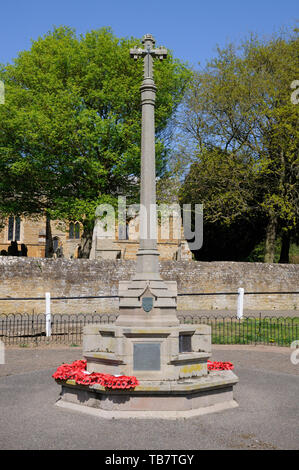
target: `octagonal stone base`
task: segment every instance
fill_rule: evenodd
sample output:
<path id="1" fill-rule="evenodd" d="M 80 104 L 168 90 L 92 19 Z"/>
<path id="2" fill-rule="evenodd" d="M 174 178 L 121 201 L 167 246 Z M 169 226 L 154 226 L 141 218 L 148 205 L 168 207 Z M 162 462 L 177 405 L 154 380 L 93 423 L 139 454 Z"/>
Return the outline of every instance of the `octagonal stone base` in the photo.
<path id="1" fill-rule="evenodd" d="M 238 381 L 237 376 L 231 371 L 211 372 L 206 376 L 193 379 L 174 381 L 143 381 L 133 390 L 108 390 L 98 384 L 88 387 L 75 384 L 72 380 L 66 382 L 56 381 L 62 385 L 60 400 L 56 403 L 58 406 L 83 412 L 110 419 L 117 418 L 153 418 L 174 419 L 191 417 L 237 407 L 237 403 L 233 398 L 233 387 Z"/>

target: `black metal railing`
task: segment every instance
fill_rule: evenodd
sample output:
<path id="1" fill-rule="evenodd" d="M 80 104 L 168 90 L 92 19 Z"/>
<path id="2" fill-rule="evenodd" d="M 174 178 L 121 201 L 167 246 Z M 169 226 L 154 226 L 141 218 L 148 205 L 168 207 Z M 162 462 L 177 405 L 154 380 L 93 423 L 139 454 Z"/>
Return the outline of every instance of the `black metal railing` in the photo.
<path id="1" fill-rule="evenodd" d="M 211 311 L 211 315 L 195 311 L 189 314 L 178 314 L 181 323 L 199 324 L 203 323 L 211 326 L 212 342 L 216 344 L 274 344 L 284 346 L 288 346 L 294 341 L 299 339 L 299 317 L 262 316 L 262 314 L 242 317 L 217 315 L 215 311 Z M 46 323 L 47 318 L 45 314 L 21 313 L 0 314 L 0 338 L 6 345 L 20 345 L 48 343 L 55 343 L 81 345 L 83 336 L 83 327 L 90 323 L 112 323 L 117 319 L 117 314 L 105 313 L 95 313 L 63 314 L 55 313 L 50 316 L 51 328 L 51 333 L 49 337 L 49 327 Z M 119 295 L 90 295 L 88 296 L 52 296 L 51 301 L 56 301 L 100 299 L 118 299 Z M 205 296 L 238 295 L 238 292 L 218 292 L 213 293 L 199 292 L 181 292 L 177 296 Z M 41 300 L 45 301 L 45 297 L 5 297 L 0 299 L 5 303 L 11 301 L 24 301 Z M 244 295 L 299 294 L 299 291 L 268 291 L 266 292 L 245 292 Z"/>
<path id="2" fill-rule="evenodd" d="M 229 316 L 207 316 L 185 315 L 178 315 L 181 323 L 199 324 L 207 324 L 211 326 L 212 342 L 214 344 L 260 344 L 269 345 L 290 346 L 293 341 L 299 339 L 299 317 L 277 317 L 259 314 L 258 316 L 245 316 L 240 319 Z"/>
<path id="3" fill-rule="evenodd" d="M 43 314 L 8 314 L 6 315 L 0 314 L 0 338 L 6 345 L 23 345 L 31 343 L 39 344 L 40 343 L 55 343 L 79 345 L 82 343 L 83 333 L 83 327 L 88 324 L 93 323 L 99 323 L 103 324 L 112 323 L 116 320 L 117 315 L 109 314 L 53 314 L 51 317 L 51 336 L 46 336 L 46 316 Z"/>
<path id="4" fill-rule="evenodd" d="M 46 316 L 42 314 L 31 315 L 27 314 L 0 314 L 0 339 L 7 345 L 14 345 L 25 346 L 31 344 L 58 344 L 81 345 L 83 337 L 83 327 L 88 324 L 106 324 L 115 322 L 117 315 L 109 313 L 79 314 L 56 314 L 51 315 L 51 336 L 46 336 Z M 256 344 L 288 346 L 294 341 L 299 339 L 299 317 L 291 317 L 255 316 L 245 316 L 241 319 L 229 316 L 204 316 L 195 314 L 177 314 L 181 324 L 206 324 L 211 326 L 212 344 Z"/>

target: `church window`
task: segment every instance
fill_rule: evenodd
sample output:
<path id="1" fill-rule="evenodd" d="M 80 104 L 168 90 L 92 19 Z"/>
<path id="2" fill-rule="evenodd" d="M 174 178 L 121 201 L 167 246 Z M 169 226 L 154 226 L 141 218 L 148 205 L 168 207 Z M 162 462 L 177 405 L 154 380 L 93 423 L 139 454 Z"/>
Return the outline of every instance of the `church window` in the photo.
<path id="1" fill-rule="evenodd" d="M 79 222 L 73 223 L 75 222 L 71 222 L 69 225 L 69 239 L 80 239 L 80 226 Z"/>
<path id="2" fill-rule="evenodd" d="M 74 229 L 75 237 L 76 239 L 80 239 L 80 224 L 77 222 L 75 225 Z"/>
<path id="3" fill-rule="evenodd" d="M 54 237 L 53 240 L 53 251 L 56 252 L 58 248 L 59 244 L 59 239 L 56 237 Z"/>
<path id="4" fill-rule="evenodd" d="M 20 217 L 16 217 L 10 216 L 8 222 L 8 240 L 15 241 L 20 241 L 20 231 L 21 221 Z"/>
<path id="5" fill-rule="evenodd" d="M 74 237 L 74 224 L 72 221 L 69 225 L 69 239 L 73 239 Z"/>

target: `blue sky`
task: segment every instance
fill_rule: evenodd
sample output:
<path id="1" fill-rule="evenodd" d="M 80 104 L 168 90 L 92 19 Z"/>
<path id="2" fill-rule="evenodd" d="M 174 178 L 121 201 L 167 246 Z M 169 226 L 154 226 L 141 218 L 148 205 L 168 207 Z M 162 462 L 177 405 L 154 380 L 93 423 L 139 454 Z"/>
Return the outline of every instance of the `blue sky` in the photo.
<path id="1" fill-rule="evenodd" d="M 224 46 L 228 41 L 238 42 L 250 32 L 254 32 L 261 36 L 268 36 L 283 27 L 298 27 L 299 9 L 297 0 L 215 0 L 156 0 L 146 1 L 126 0 L 10 0 L 0 5 L 0 62 L 4 63 L 12 61 L 19 51 L 30 48 L 31 38 L 36 39 L 56 26 L 67 25 L 76 29 L 78 34 L 105 26 L 111 26 L 117 37 L 142 37 L 146 32 L 154 35 L 158 44 L 173 50 L 174 56 L 195 66 L 200 61 L 203 66 L 206 61 L 214 56 L 216 45 Z"/>

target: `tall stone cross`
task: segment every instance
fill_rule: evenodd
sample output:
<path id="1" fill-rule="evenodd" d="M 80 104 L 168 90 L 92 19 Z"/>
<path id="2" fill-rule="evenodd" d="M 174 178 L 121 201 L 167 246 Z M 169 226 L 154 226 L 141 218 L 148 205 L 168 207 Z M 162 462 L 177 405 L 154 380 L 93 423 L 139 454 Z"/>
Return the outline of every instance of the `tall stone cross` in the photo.
<path id="1" fill-rule="evenodd" d="M 131 57 L 136 60 L 140 57 L 144 60 L 144 78 L 140 88 L 141 94 L 142 116 L 141 149 L 140 215 L 140 240 L 137 255 L 136 271 L 132 279 L 128 281 L 119 281 L 119 315 L 115 323 L 116 326 L 130 328 L 140 326 L 147 328 L 178 326 L 179 322 L 176 314 L 177 298 L 177 281 L 163 280 L 160 275 L 159 268 L 159 253 L 157 247 L 156 183 L 155 158 L 155 108 L 156 88 L 153 77 L 153 62 L 156 57 L 162 60 L 167 56 L 167 50 L 163 48 L 154 49 L 155 41 L 151 34 L 146 34 L 142 41 L 144 48 L 135 48 L 130 50 Z M 132 361 L 132 350 L 130 349 L 128 361 Z"/>
<path id="2" fill-rule="evenodd" d="M 146 34 L 143 38 L 144 49 L 136 48 L 130 50 L 131 57 L 135 60 L 142 56 L 144 63 L 144 79 L 140 88 L 141 94 L 142 116 L 141 149 L 141 179 L 140 202 L 140 243 L 137 255 L 136 280 L 160 280 L 158 258 L 159 254 L 157 248 L 157 225 L 156 202 L 156 192 L 155 149 L 155 119 L 154 112 L 155 106 L 156 88 L 153 77 L 153 59 L 158 58 L 162 60 L 167 57 L 167 50 L 161 47 L 155 49 L 155 40 L 151 34 Z"/>
<path id="3" fill-rule="evenodd" d="M 139 48 L 135 48 L 130 50 L 130 54 L 133 59 L 136 60 L 140 57 L 144 57 L 144 79 L 148 78 L 153 79 L 153 58 L 158 58 L 162 60 L 167 57 L 167 50 L 162 47 L 155 49 L 153 47 L 155 44 L 155 40 L 151 34 L 147 34 L 143 36 L 142 42 L 145 48 L 143 49 Z"/>

